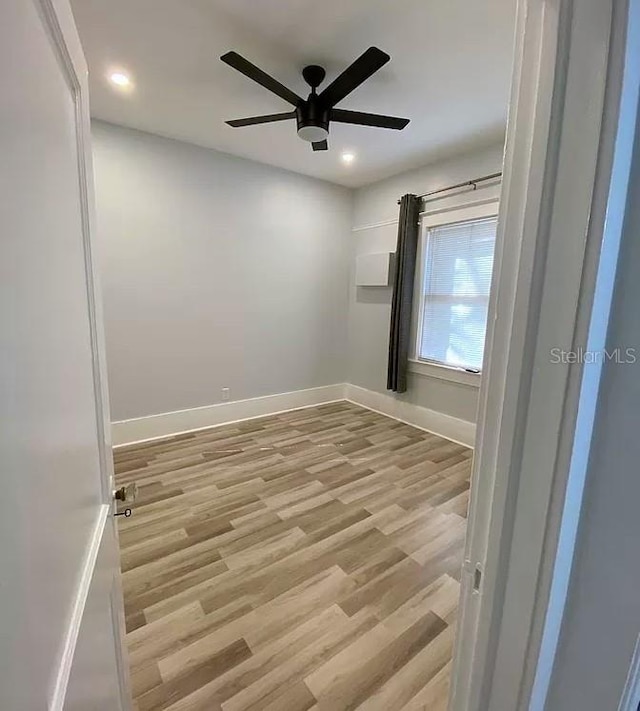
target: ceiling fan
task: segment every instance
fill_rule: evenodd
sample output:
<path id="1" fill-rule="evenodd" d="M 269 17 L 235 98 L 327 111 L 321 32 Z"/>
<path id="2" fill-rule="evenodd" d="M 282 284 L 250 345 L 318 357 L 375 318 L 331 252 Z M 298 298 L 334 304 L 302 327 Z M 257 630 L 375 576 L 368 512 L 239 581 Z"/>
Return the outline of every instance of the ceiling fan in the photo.
<path id="1" fill-rule="evenodd" d="M 295 107 L 293 111 L 226 121 L 231 127 L 242 127 L 291 119 L 295 119 L 297 123 L 297 133 L 300 138 L 311 143 L 314 151 L 328 150 L 329 124 L 334 122 L 401 130 L 409 123 L 408 119 L 334 108 L 337 104 L 390 60 L 390 56 L 376 47 L 370 47 L 331 83 L 318 94 L 316 90 L 325 78 L 325 69 L 317 65 L 306 66 L 302 72 L 303 79 L 311 86 L 311 92 L 306 100 L 302 98 L 233 50 L 219 57 L 222 61 L 277 95 Z"/>

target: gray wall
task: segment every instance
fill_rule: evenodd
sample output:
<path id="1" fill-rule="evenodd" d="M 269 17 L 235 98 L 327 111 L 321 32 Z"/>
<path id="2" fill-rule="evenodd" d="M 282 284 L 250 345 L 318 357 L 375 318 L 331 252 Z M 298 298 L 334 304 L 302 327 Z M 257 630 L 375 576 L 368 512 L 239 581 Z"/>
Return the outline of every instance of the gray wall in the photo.
<path id="1" fill-rule="evenodd" d="M 349 240 L 352 212 L 352 191 L 285 171 L 199 147 L 98 122 L 93 125 L 94 164 L 112 417 L 113 421 L 219 403 L 222 387 L 230 387 L 230 399 L 236 400 L 342 382 L 346 375 Z"/>
<path id="2" fill-rule="evenodd" d="M 407 192 L 424 192 L 501 169 L 502 144 L 437 163 L 354 191 L 229 155 L 100 122 L 93 122 L 93 148 L 112 417 L 114 421 L 220 403 L 222 387 L 229 387 L 231 401 L 343 382 L 385 393 L 391 288 L 355 288 L 355 254 L 396 249 L 396 224 L 359 229 L 397 219 L 397 198 Z M 408 392 L 398 398 L 468 421 L 475 422 L 478 388 L 411 373 Z M 468 197 L 451 198 L 441 205 L 463 204 Z"/>
<path id="3" fill-rule="evenodd" d="M 348 382 L 375 391 L 386 393 L 386 377 L 388 338 L 392 288 L 364 288 L 355 286 L 354 272 L 356 254 L 396 250 L 397 224 L 374 225 L 397 219 L 398 211 L 397 199 L 407 192 L 419 194 L 501 170 L 504 145 L 500 143 L 478 151 L 465 154 L 453 159 L 429 165 L 417 171 L 411 171 L 357 190 L 355 196 L 350 275 Z M 478 388 L 410 372 L 408 392 L 395 397 L 468 421 L 475 422 L 477 406 Z M 461 205 L 470 200 L 468 195 L 431 203 L 431 208 Z M 483 190 L 486 196 L 498 195 L 496 187 Z"/>

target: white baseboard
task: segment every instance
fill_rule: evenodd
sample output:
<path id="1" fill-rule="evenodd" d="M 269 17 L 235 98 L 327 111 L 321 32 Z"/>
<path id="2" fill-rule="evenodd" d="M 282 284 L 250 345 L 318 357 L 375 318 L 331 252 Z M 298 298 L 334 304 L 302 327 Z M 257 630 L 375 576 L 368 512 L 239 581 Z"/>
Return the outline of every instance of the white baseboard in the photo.
<path id="1" fill-rule="evenodd" d="M 475 423 L 464 420 L 399 399 L 390 395 L 381 393 L 350 384 L 345 384 L 345 397 L 349 401 L 445 438 L 472 448 L 474 448 L 476 428 Z"/>
<path id="2" fill-rule="evenodd" d="M 127 420 L 112 422 L 112 440 L 115 447 L 156 439 L 182 433 L 231 423 L 336 401 L 346 400 L 469 447 L 474 447 L 476 427 L 474 423 L 460 419 L 401 400 L 392 396 L 349 384 L 336 384 L 326 386 L 183 410 Z"/>
<path id="3" fill-rule="evenodd" d="M 340 400 L 345 398 L 345 385 L 343 383 L 331 385 L 200 407 L 114 422 L 112 424 L 112 439 L 114 446 L 121 446 L 147 440 L 151 440 L 181 433 L 235 422 Z"/>

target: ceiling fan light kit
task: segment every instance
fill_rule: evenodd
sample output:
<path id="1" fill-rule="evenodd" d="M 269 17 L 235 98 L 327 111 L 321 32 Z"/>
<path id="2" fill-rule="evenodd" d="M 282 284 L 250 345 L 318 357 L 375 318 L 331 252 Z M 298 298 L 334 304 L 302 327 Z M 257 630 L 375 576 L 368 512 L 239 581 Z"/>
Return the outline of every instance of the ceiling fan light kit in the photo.
<path id="1" fill-rule="evenodd" d="M 227 121 L 227 124 L 235 128 L 286 120 L 295 118 L 298 136 L 305 141 L 311 143 L 314 151 L 328 150 L 329 127 L 331 122 L 343 123 L 401 130 L 409 123 L 409 119 L 338 109 L 334 107 L 356 88 L 376 72 L 390 60 L 390 56 L 376 47 L 370 47 L 330 84 L 319 95 L 316 90 L 323 81 L 326 74 L 323 67 L 316 65 L 309 65 L 302 70 L 303 78 L 311 88 L 311 92 L 306 100 L 299 96 L 237 53 L 232 51 L 220 56 L 222 61 L 277 95 L 295 107 L 294 111 Z"/>

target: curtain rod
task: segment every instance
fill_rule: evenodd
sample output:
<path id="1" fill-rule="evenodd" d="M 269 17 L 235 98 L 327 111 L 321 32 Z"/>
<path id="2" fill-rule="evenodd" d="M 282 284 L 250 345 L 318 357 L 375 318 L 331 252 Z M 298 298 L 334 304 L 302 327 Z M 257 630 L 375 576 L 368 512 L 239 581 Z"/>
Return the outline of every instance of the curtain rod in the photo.
<path id="1" fill-rule="evenodd" d="M 484 176 L 436 190 L 419 195 L 417 197 L 423 200 L 438 194 L 460 188 L 471 187 L 475 190 L 478 183 L 500 178 L 502 177 L 502 172 L 496 172 L 498 173 L 489 174 Z M 400 204 L 401 200 L 398 200 L 398 204 Z"/>

